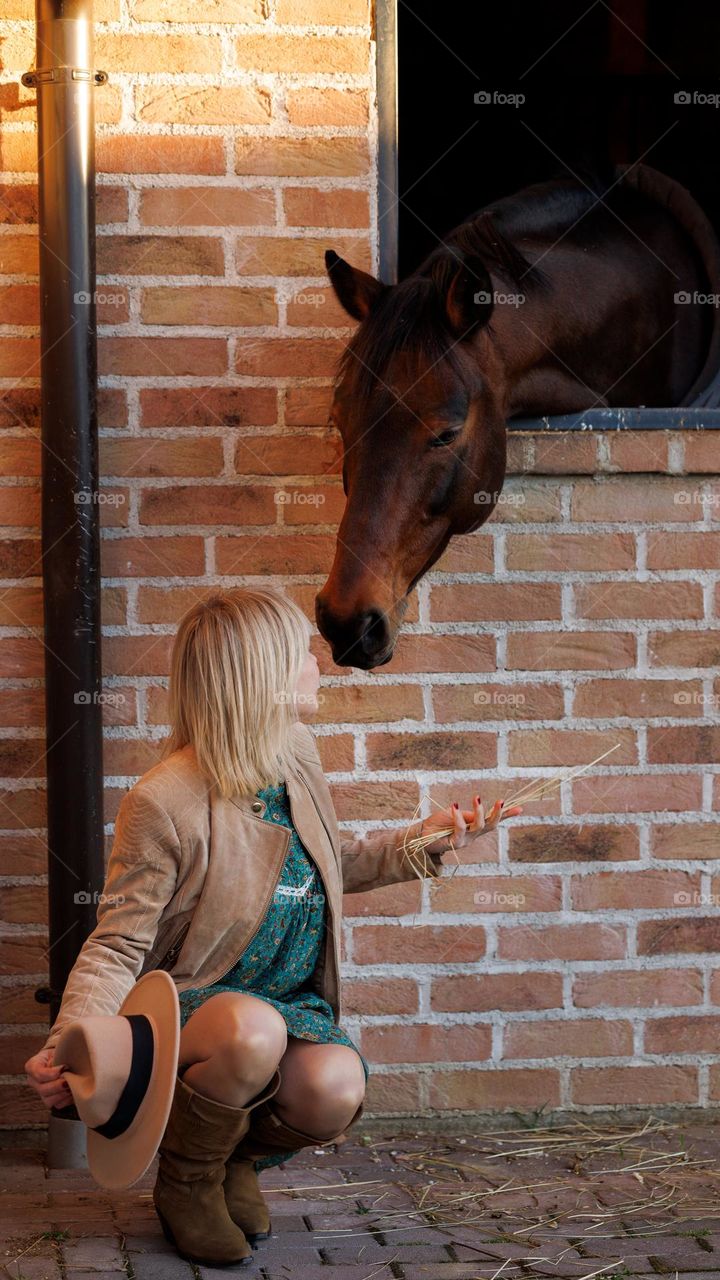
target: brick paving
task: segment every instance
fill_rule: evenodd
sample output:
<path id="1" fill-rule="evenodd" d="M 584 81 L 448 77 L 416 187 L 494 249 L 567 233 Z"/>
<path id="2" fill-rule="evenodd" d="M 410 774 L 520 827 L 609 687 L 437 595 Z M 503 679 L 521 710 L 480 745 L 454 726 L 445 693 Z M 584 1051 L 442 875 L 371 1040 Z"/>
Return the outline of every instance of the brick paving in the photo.
<path id="1" fill-rule="evenodd" d="M 86 1170 L 47 1170 L 42 1150 L 23 1148 L 0 1150 L 0 1228 L 3 1275 L 13 1280 L 111 1280 L 216 1280 L 226 1273 L 264 1280 L 517 1280 L 532 1277 L 619 1280 L 624 1277 L 675 1277 L 679 1280 L 720 1280 L 720 1120 L 695 1120 L 686 1125 L 651 1119 L 635 1125 L 588 1128 L 577 1124 L 544 1128 L 530 1127 L 450 1137 L 428 1132 L 399 1137 L 374 1129 L 328 1151 L 307 1150 L 261 1175 L 273 1214 L 273 1237 L 255 1250 L 253 1265 L 242 1269 L 196 1267 L 182 1260 L 163 1237 L 151 1201 L 156 1164 L 128 1191 L 113 1194 L 98 1187 Z"/>

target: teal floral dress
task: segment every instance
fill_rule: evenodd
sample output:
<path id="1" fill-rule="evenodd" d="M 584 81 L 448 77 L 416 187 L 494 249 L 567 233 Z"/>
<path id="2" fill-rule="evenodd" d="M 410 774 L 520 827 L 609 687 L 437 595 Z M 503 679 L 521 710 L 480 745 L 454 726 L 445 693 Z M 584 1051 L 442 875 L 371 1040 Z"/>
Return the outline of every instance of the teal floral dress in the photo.
<path id="1" fill-rule="evenodd" d="M 326 906 L 323 882 L 315 863 L 310 859 L 293 824 L 285 782 L 277 786 L 268 786 L 255 793 L 267 803 L 264 819 L 286 827 L 291 833 L 287 854 L 271 901 L 258 931 L 232 969 L 219 981 L 200 988 L 191 988 L 179 993 L 181 1028 L 206 999 L 222 991 L 244 992 L 265 1000 L 279 1010 L 287 1025 L 288 1033 L 302 1039 L 320 1043 L 338 1043 L 354 1048 L 361 1058 L 367 1081 L 369 1068 L 366 1060 L 343 1029 L 335 1022 L 331 1005 L 308 985 L 324 946 L 326 923 Z M 284 1152 L 255 1161 L 257 1170 L 283 1162 L 296 1153 Z"/>

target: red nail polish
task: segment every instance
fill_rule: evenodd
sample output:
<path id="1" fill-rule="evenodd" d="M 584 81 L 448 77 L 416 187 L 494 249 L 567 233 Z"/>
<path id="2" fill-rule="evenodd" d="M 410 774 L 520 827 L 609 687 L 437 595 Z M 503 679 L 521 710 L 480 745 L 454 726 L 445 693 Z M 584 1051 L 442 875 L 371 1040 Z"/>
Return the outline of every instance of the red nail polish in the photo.
<path id="1" fill-rule="evenodd" d="M 453 802 L 452 805 L 453 808 L 457 810 L 458 806 L 457 802 Z"/>

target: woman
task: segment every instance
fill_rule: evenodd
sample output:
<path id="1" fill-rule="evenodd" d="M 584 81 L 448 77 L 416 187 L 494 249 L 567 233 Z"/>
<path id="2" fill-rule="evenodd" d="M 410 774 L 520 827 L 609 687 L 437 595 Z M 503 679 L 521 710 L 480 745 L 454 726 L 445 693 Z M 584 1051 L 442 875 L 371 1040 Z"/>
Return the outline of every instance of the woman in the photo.
<path id="1" fill-rule="evenodd" d="M 161 762 L 145 774 L 122 799 L 95 928 L 84 943 L 67 981 L 60 1009 L 43 1049 L 24 1064 L 30 1082 L 48 1107 L 67 1107 L 73 1099 L 52 1050 L 64 1025 L 86 1014 L 114 1014 L 138 977 L 151 968 L 171 969 L 182 1009 L 178 1072 L 170 1115 L 160 1149 L 154 1201 L 164 1232 L 183 1258 L 212 1265 L 241 1265 L 252 1260 L 252 1246 L 271 1233 L 268 1212 L 257 1182 L 258 1169 L 283 1161 L 303 1147 L 338 1140 L 361 1115 L 369 1066 L 341 1025 L 339 934 L 343 892 L 359 892 L 415 877 L 402 839 L 453 827 L 454 834 L 427 845 L 426 875 L 437 876 L 442 855 L 521 810 L 495 805 L 486 819 L 479 795 L 468 812 L 455 805 L 407 828 L 363 839 L 341 836 L 314 737 L 306 722 L 317 711 L 318 663 L 309 650 L 310 625 L 298 605 L 274 588 L 215 591 L 190 609 L 181 621 L 173 648 L 170 682 L 170 736 Z"/>

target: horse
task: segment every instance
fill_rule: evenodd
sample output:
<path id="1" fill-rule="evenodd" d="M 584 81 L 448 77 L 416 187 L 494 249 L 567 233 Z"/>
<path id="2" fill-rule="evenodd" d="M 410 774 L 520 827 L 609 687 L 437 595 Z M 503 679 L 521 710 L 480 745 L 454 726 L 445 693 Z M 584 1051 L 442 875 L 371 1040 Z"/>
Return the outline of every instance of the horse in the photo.
<path id="1" fill-rule="evenodd" d="M 483 207 L 451 231 L 406 278 L 390 286 L 327 250 L 325 262 L 332 288 L 344 311 L 359 323 L 336 365 L 329 421 L 342 438 L 342 482 L 346 499 L 330 574 L 315 599 L 316 622 L 338 665 L 370 670 L 390 661 L 411 591 L 456 534 L 477 530 L 494 511 L 505 479 L 507 419 L 584 411 L 594 406 L 673 406 L 688 403 L 706 377 L 709 360 L 718 363 L 720 334 L 705 295 L 720 279 L 720 254 L 713 230 L 686 189 L 646 165 L 618 169 L 611 187 L 565 174 L 524 188 Z"/>

